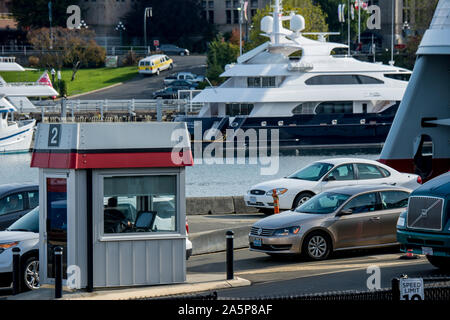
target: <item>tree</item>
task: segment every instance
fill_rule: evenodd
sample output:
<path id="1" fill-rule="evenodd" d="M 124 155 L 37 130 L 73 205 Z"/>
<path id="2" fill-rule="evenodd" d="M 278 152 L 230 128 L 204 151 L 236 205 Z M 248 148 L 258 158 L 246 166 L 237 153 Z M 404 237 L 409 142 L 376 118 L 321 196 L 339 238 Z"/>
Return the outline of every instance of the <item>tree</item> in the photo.
<path id="1" fill-rule="evenodd" d="M 60 69 L 64 66 L 73 68 L 73 79 L 79 67 L 101 67 L 104 63 L 106 54 L 105 49 L 101 47 L 94 41 L 95 33 L 92 31 L 84 29 L 76 30 L 71 30 L 57 26 L 53 31 L 53 41 L 50 40 L 50 32 L 48 28 L 42 28 L 33 30 L 29 32 L 27 38 L 35 50 L 41 50 L 41 55 L 39 59 L 40 66 L 48 68 L 55 67 Z M 51 46 L 55 50 L 49 50 Z"/>
<path id="2" fill-rule="evenodd" d="M 14 0 L 12 2 L 11 11 L 16 20 L 18 21 L 19 27 L 27 29 L 29 28 L 33 29 L 50 26 L 49 17 L 49 11 L 48 4 L 51 0 Z M 65 27 L 68 15 L 66 14 L 67 7 L 78 2 L 79 1 L 67 0 L 52 0 L 52 26 L 58 26 Z"/>
<path id="3" fill-rule="evenodd" d="M 228 41 L 228 42 L 224 40 L 223 36 L 220 33 L 214 40 L 210 42 L 208 46 L 207 57 L 207 72 L 206 74 L 209 80 L 214 84 L 219 84 L 221 81 L 219 75 L 224 72 L 224 67 L 228 64 L 234 62 L 237 58 L 239 54 L 239 45 L 234 44 Z"/>
<path id="4" fill-rule="evenodd" d="M 283 2 L 283 12 L 286 13 L 294 12 L 303 16 L 305 19 L 306 24 L 304 32 L 324 32 L 328 31 L 328 26 L 326 22 L 326 15 L 318 5 L 314 5 L 311 0 L 287 0 Z M 272 8 L 269 5 L 264 8 L 258 10 L 252 20 L 252 28 L 250 32 L 250 40 L 245 50 L 249 50 L 256 47 L 265 42 L 269 39 L 260 35 L 261 33 L 260 25 L 261 19 L 265 16 L 271 15 Z M 285 28 L 289 28 L 289 22 L 287 21 L 282 23 Z"/>
<path id="5" fill-rule="evenodd" d="M 189 49 L 195 49 L 193 43 L 196 41 L 209 40 L 213 38 L 215 27 L 206 20 L 202 15 L 203 10 L 200 0 L 172 0 L 168 1 L 154 0 L 143 0 L 135 2 L 131 10 L 123 18 L 127 27 L 127 35 L 132 36 L 144 37 L 144 13 L 146 7 L 152 7 L 152 17 L 147 17 L 147 39 L 157 39 L 163 42 L 176 43 Z M 148 41 L 149 45 L 152 42 Z"/>

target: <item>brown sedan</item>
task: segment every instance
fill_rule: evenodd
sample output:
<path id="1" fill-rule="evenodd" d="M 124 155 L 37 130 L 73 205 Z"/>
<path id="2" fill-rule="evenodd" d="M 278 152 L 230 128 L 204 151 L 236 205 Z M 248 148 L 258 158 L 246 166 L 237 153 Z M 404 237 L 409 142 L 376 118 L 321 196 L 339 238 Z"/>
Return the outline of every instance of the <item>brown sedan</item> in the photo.
<path id="1" fill-rule="evenodd" d="M 294 210 L 285 212 L 264 218 L 253 225 L 249 236 L 250 250 L 262 252 L 272 255 L 281 254 L 303 254 L 309 258 L 315 260 L 326 259 L 332 251 L 361 248 L 378 247 L 396 245 L 396 226 L 398 217 L 408 204 L 408 197 L 412 190 L 404 188 L 380 185 L 378 186 L 361 186 L 337 188 L 317 195 Z"/>

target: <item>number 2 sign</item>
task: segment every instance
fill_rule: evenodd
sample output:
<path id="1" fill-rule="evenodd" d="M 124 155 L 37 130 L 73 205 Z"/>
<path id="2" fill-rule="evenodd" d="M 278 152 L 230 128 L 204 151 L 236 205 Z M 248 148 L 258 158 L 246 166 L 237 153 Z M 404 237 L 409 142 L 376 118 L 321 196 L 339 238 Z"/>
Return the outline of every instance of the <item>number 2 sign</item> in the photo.
<path id="1" fill-rule="evenodd" d="M 51 147 L 58 147 L 60 143 L 61 131 L 61 125 L 59 124 L 51 124 L 49 127 L 48 146 Z"/>

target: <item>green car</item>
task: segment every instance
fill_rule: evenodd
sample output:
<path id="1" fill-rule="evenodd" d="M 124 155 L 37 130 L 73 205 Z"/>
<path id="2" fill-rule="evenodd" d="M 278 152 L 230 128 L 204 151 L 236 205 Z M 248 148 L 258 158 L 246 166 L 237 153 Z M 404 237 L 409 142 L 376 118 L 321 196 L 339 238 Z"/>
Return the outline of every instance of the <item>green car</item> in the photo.
<path id="1" fill-rule="evenodd" d="M 444 270 L 450 270 L 450 171 L 429 181 L 411 193 L 408 204 L 408 209 L 400 215 L 397 224 L 397 239 L 401 246 L 403 252 L 410 250 L 417 254 L 424 254 L 432 265 Z"/>

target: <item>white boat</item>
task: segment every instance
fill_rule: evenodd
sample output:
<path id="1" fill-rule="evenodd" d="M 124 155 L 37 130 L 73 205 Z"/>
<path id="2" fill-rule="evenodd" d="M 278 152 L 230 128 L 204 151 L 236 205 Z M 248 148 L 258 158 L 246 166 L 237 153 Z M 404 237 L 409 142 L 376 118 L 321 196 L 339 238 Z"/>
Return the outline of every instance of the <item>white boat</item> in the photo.
<path id="1" fill-rule="evenodd" d="M 380 156 L 380 161 L 400 171 L 420 174 L 425 181 L 446 172 L 450 171 L 450 0 L 441 0 L 438 5 L 429 28 L 424 35 L 417 52 L 417 59 L 412 76 Z"/>
<path id="2" fill-rule="evenodd" d="M 35 120 L 30 120 L 14 121 L 14 113 L 18 109 L 7 99 L 16 100 L 18 98 L 25 99 L 29 102 L 27 97 L 34 97 L 55 96 L 59 94 L 51 86 L 42 84 L 35 82 L 8 83 L 0 77 L 0 153 L 27 152 L 30 150 L 35 124 Z M 0 71 L 26 71 L 23 67 L 16 63 L 14 57 L 0 57 Z"/>
<path id="3" fill-rule="evenodd" d="M 307 33 L 302 33 L 305 27 L 305 21 L 302 16 L 291 14 L 283 17 L 280 7 L 280 0 L 276 0 L 273 15 L 264 17 L 261 21 L 262 33 L 271 40 L 238 57 L 237 63 L 227 66 L 221 76 L 229 79 L 216 88 L 207 88 L 193 98 L 192 103 L 202 105 L 199 114 L 194 116 L 179 116 L 175 121 L 186 121 L 192 135 L 194 131 L 194 122 L 201 122 L 203 138 L 209 136 L 206 130 L 215 129 L 223 132 L 227 129 L 279 129 L 280 145 L 296 146 L 301 145 L 321 145 L 380 144 L 384 142 L 396 111 L 405 91 L 411 71 L 391 65 L 360 61 L 347 54 L 335 55 L 336 50 L 343 50 L 347 52 L 348 46 L 340 43 L 326 42 L 327 33 L 318 33 L 319 40 L 313 40 L 306 37 Z M 282 26 L 282 21 L 290 21 L 290 30 Z M 291 55 L 301 50 L 301 57 Z"/>

